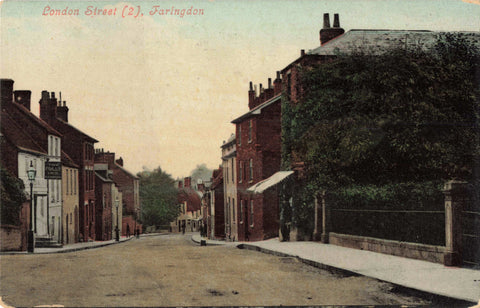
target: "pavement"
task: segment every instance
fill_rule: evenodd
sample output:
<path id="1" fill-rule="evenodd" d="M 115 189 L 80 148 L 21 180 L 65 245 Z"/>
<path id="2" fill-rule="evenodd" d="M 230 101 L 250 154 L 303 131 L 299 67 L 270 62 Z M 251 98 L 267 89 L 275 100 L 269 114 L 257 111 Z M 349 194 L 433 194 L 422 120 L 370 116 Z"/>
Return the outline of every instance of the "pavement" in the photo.
<path id="1" fill-rule="evenodd" d="M 480 303 L 480 270 L 455 267 L 449 267 L 436 263 L 400 257 L 373 252 L 314 242 L 280 242 L 278 238 L 256 242 L 229 242 L 209 240 L 196 234 L 192 236 L 192 241 L 198 243 L 202 240 L 206 240 L 206 245 L 231 245 L 241 248 L 254 250 L 275 255 L 294 257 L 307 264 L 321 268 L 357 274 L 377 279 L 411 289 L 436 295 L 474 303 Z"/>

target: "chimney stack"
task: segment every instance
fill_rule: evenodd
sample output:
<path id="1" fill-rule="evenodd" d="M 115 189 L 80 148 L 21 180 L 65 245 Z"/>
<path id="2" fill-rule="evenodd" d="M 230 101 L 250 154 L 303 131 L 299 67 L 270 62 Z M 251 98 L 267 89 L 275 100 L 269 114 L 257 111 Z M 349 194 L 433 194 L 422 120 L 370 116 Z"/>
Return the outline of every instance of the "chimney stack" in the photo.
<path id="1" fill-rule="evenodd" d="M 67 102 L 63 101 L 63 105 L 61 100 L 59 103 L 57 107 L 57 118 L 63 121 L 68 123 L 68 113 L 69 109 L 66 105 L 66 103 Z"/>
<path id="2" fill-rule="evenodd" d="M 185 177 L 184 180 L 184 187 L 187 188 L 191 188 L 191 177 Z"/>
<path id="3" fill-rule="evenodd" d="M 1 79 L 1 85 L 0 83 L 1 93 L 1 101 L 2 105 L 6 103 L 11 103 L 13 98 L 13 87 L 14 81 L 11 79 Z"/>
<path id="4" fill-rule="evenodd" d="M 256 93 L 255 95 L 255 90 L 254 90 L 252 82 L 250 80 L 248 95 L 249 100 L 248 103 L 249 109 L 255 108 L 254 107 L 255 99 Z"/>
<path id="5" fill-rule="evenodd" d="M 178 182 L 178 187 L 179 189 L 183 188 L 183 184 L 181 180 L 179 181 Z"/>
<path id="6" fill-rule="evenodd" d="M 345 32 L 343 28 L 340 28 L 339 14 L 334 14 L 334 27 L 332 28 L 330 27 L 329 14 L 327 13 L 328 14 L 324 14 L 324 22 L 323 27 L 320 31 L 320 44 L 323 45 L 333 39 L 341 35 Z"/>
<path id="7" fill-rule="evenodd" d="M 274 81 L 274 96 L 281 93 L 282 89 L 281 79 L 280 77 L 280 73 L 278 70 L 276 73 L 276 79 Z"/>
<path id="8" fill-rule="evenodd" d="M 57 101 L 55 97 L 55 93 L 51 91 L 51 98 L 49 95 L 48 91 L 42 91 L 42 97 L 39 103 L 40 105 L 40 118 L 50 124 L 51 123 L 57 118 Z"/>
<path id="9" fill-rule="evenodd" d="M 27 90 L 16 90 L 18 91 L 14 91 L 14 99 L 16 103 L 21 105 L 23 106 L 30 111 L 31 103 L 31 91 Z"/>
<path id="10" fill-rule="evenodd" d="M 117 164 L 123 167 L 123 158 L 121 157 L 115 161 Z"/>
<path id="11" fill-rule="evenodd" d="M 265 94 L 265 101 L 267 101 L 272 98 L 273 98 L 274 94 L 274 89 L 272 87 L 272 79 L 270 78 L 268 78 L 268 88 L 264 90 Z"/>
<path id="12" fill-rule="evenodd" d="M 301 56 L 302 58 L 305 54 L 305 50 L 303 48 L 301 51 Z"/>

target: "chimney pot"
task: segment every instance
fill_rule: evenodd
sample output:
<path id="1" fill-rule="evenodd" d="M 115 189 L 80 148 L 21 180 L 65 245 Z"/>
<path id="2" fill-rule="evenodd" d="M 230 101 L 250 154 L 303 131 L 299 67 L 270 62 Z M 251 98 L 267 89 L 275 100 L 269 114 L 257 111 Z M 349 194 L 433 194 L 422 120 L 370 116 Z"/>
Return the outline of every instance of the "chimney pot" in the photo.
<path id="1" fill-rule="evenodd" d="M 252 81 L 250 81 L 249 88 L 250 91 L 253 91 L 253 85 Z"/>
<path id="2" fill-rule="evenodd" d="M 339 18 L 339 14 L 337 13 L 335 14 L 334 15 L 334 20 L 333 27 L 335 28 L 339 28 L 340 26 Z"/>
<path id="3" fill-rule="evenodd" d="M 54 99 L 55 99 L 55 92 L 51 92 L 51 98 Z"/>
<path id="4" fill-rule="evenodd" d="M 330 14 L 326 13 L 324 15 L 323 29 L 325 29 L 330 28 L 330 24 L 329 15 Z"/>
<path id="5" fill-rule="evenodd" d="M 272 88 L 272 82 L 271 78 L 268 78 L 268 89 Z"/>
<path id="6" fill-rule="evenodd" d="M 276 74 L 276 79 L 280 79 L 280 71 L 277 71 Z"/>
<path id="7" fill-rule="evenodd" d="M 303 48 L 301 51 L 301 56 L 304 56 L 305 55 L 305 51 Z"/>

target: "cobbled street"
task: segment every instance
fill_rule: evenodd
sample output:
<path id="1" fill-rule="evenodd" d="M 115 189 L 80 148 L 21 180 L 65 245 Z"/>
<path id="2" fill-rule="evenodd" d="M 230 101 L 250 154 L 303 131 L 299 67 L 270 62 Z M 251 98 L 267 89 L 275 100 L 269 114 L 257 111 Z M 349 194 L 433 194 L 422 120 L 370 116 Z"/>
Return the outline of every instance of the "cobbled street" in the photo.
<path id="1" fill-rule="evenodd" d="M 71 306 L 162 306 L 275 305 L 341 305 L 428 304 L 427 300 L 394 292 L 394 285 L 361 276 L 343 276 L 303 264 L 294 258 L 279 257 L 258 252 L 239 249 L 233 246 L 198 246 L 191 241 L 190 235 L 164 235 L 143 237 L 119 244 L 100 248 L 60 254 L 1 255 L 0 295 L 5 303 L 14 306 L 58 305 Z"/>

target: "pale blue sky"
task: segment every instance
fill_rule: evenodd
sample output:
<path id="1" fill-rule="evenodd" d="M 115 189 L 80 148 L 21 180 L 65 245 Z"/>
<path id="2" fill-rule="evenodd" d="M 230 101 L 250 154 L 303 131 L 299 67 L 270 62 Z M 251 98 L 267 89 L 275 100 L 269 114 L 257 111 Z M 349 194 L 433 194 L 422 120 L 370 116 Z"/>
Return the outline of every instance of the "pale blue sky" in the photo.
<path id="1" fill-rule="evenodd" d="M 301 49 L 313 49 L 319 45 L 319 33 L 323 20 L 323 13 L 339 13 L 341 25 L 344 29 L 400 29 L 454 31 L 480 31 L 480 0 L 378 1 L 295 1 L 291 0 L 261 1 L 157 1 L 153 2 L 73 1 L 8 1 L 1 2 L 1 77 L 15 79 L 15 89 L 32 89 L 32 111 L 38 115 L 38 101 L 42 90 L 60 92 L 70 109 L 69 118 L 71 123 L 101 141 L 97 146 L 115 152 L 124 158 L 125 166 L 133 172 L 140 171 L 143 165 L 152 168 L 159 166 L 174 176 L 187 176 L 197 164 L 204 163 L 215 169 L 221 162 L 220 144 L 235 130 L 230 121 L 247 111 L 247 93 L 249 81 L 266 84 L 268 78 L 297 58 Z M 136 19 L 117 16 L 83 16 L 88 5 L 121 10 L 125 5 L 140 6 L 144 16 Z M 202 8 L 206 14 L 202 16 L 149 16 L 152 5 L 159 5 L 163 8 Z M 55 8 L 78 8 L 81 16 L 41 16 L 46 5 Z"/>

